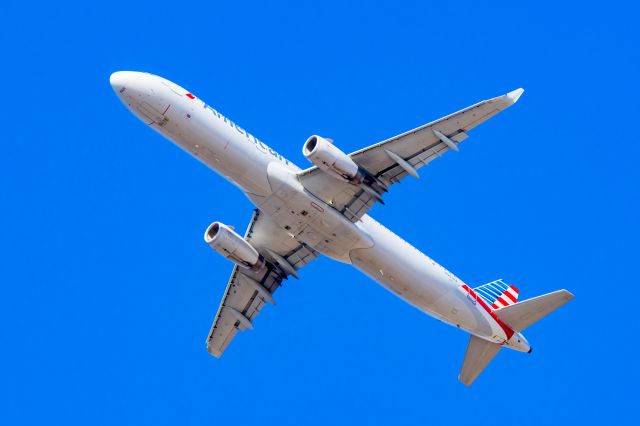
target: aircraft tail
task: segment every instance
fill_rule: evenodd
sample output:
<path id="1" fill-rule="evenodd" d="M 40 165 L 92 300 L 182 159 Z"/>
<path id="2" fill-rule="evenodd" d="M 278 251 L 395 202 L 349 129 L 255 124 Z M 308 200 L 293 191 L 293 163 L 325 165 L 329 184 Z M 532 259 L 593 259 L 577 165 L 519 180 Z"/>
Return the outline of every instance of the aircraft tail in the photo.
<path id="1" fill-rule="evenodd" d="M 563 289 L 500 308 L 494 311 L 500 320 L 516 332 L 520 332 L 574 298 L 573 294 Z M 471 335 L 460 374 L 457 378 L 466 385 L 470 386 L 482 372 L 501 349 L 501 345 Z"/>
<path id="2" fill-rule="evenodd" d="M 540 296 L 525 300 L 496 310 L 495 313 L 503 322 L 515 331 L 520 332 L 550 313 L 562 306 L 569 301 L 574 298 L 574 295 L 568 291 L 563 289 Z"/>

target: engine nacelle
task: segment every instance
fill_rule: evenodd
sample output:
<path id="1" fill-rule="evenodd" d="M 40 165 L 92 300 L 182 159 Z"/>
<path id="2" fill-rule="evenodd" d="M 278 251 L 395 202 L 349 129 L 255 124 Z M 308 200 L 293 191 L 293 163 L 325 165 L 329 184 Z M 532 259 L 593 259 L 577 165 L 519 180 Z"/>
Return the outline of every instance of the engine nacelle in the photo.
<path id="1" fill-rule="evenodd" d="M 312 163 L 325 172 L 339 179 L 347 182 L 358 183 L 362 177 L 357 164 L 348 156 L 327 140 L 319 136 L 315 135 L 306 140 L 303 146 L 303 155 Z"/>
<path id="2" fill-rule="evenodd" d="M 226 258 L 237 264 L 239 266 L 247 268 L 258 268 L 263 265 L 263 260 L 255 248 L 229 227 L 219 222 L 213 222 L 206 230 L 204 236 L 205 242 L 214 250 Z"/>

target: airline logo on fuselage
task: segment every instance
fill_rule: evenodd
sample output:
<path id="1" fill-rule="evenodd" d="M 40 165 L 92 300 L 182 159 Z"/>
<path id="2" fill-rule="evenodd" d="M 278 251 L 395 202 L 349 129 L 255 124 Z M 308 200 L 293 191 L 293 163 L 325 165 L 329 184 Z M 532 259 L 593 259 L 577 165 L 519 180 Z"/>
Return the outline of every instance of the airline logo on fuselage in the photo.
<path id="1" fill-rule="evenodd" d="M 245 130 L 210 106 L 205 103 L 203 103 L 205 109 L 207 109 L 213 113 L 217 118 L 222 120 L 239 133 L 244 136 L 249 141 L 255 145 L 259 151 L 269 154 L 287 165 L 295 167 L 295 165 L 273 149 Z"/>

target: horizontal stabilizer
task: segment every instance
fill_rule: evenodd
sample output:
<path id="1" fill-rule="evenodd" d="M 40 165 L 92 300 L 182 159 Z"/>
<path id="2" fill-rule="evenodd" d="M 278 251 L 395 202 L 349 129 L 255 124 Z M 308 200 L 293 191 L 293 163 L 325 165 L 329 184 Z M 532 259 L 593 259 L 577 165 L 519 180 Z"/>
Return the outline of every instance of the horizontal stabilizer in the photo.
<path id="1" fill-rule="evenodd" d="M 533 298 L 508 306 L 499 309 L 494 312 L 501 320 L 515 331 L 522 331 L 548 314 L 552 312 L 574 298 L 574 295 L 565 289 L 557 291 Z"/>
<path id="2" fill-rule="evenodd" d="M 468 386 L 470 386 L 482 372 L 499 351 L 502 347 L 495 343 L 490 342 L 475 336 L 471 335 L 466 352 L 462 368 L 458 377 L 461 382 Z"/>

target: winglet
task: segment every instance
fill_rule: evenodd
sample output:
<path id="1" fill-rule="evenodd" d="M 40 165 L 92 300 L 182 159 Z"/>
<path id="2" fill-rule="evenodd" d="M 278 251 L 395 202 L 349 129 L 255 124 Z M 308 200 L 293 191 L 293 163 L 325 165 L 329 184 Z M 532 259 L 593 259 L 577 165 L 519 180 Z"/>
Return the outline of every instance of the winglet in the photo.
<path id="1" fill-rule="evenodd" d="M 524 92 L 524 89 L 520 88 L 517 89 L 512 91 L 507 94 L 506 95 L 509 100 L 511 104 L 515 104 Z"/>

